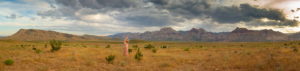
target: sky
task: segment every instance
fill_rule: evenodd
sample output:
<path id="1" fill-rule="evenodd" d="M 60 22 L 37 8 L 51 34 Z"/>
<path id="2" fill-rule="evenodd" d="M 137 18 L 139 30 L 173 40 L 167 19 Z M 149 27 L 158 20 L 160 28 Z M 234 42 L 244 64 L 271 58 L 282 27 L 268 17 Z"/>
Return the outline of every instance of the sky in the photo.
<path id="1" fill-rule="evenodd" d="M 35 29 L 50 30 L 67 33 L 80 35 L 87 34 L 103 36 L 127 32 L 137 32 L 154 31 L 164 27 L 171 27 L 176 30 L 188 30 L 192 28 L 202 28 L 211 32 L 229 32 L 238 27 L 248 28 L 253 30 L 270 29 L 286 33 L 294 33 L 300 31 L 299 19 L 300 13 L 300 0 L 0 0 L 0 36 L 6 36 L 14 34 L 20 29 Z"/>

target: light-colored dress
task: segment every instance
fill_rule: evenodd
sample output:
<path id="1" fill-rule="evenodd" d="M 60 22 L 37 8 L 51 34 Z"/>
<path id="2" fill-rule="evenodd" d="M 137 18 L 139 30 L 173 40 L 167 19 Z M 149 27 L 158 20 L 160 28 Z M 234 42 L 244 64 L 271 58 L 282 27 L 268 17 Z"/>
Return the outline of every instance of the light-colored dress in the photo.
<path id="1" fill-rule="evenodd" d="M 129 42 L 127 35 L 124 40 L 124 56 L 128 56 L 128 52 Z"/>

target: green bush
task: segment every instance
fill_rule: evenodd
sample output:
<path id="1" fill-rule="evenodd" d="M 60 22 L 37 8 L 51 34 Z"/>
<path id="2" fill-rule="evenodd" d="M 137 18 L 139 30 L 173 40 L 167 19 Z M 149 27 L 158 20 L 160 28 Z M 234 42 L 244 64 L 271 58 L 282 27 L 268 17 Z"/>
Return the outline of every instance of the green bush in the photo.
<path id="1" fill-rule="evenodd" d="M 156 53 L 157 51 L 156 47 L 155 49 L 154 47 L 152 50 L 153 53 Z"/>
<path id="2" fill-rule="evenodd" d="M 26 46 L 23 45 L 19 45 L 23 48 Z"/>
<path id="3" fill-rule="evenodd" d="M 146 44 L 144 48 L 147 49 L 151 49 L 156 47 L 150 44 L 147 45 Z"/>
<path id="4" fill-rule="evenodd" d="M 142 60 L 143 55 L 139 48 L 138 48 L 134 58 L 139 61 Z"/>
<path id="5" fill-rule="evenodd" d="M 110 48 L 112 46 L 108 45 L 104 48 Z"/>
<path id="6" fill-rule="evenodd" d="M 55 40 L 51 40 L 50 43 L 52 50 L 51 48 L 51 52 L 54 52 L 60 50 L 62 45 L 62 41 Z"/>
<path id="7" fill-rule="evenodd" d="M 160 47 L 162 48 L 169 48 L 165 45 L 164 45 L 162 46 Z"/>
<path id="8" fill-rule="evenodd" d="M 184 51 L 189 51 L 191 49 L 189 48 L 185 48 Z"/>
<path id="9" fill-rule="evenodd" d="M 105 58 L 106 60 L 109 64 L 113 64 L 114 58 L 115 60 L 115 55 L 110 55 Z"/>
<path id="10" fill-rule="evenodd" d="M 132 51 L 132 49 L 128 49 L 128 52 L 131 53 Z"/>
<path id="11" fill-rule="evenodd" d="M 294 53 L 295 52 L 298 52 L 298 49 L 297 48 L 293 48 Z"/>
<path id="12" fill-rule="evenodd" d="M 282 44 L 285 46 L 288 46 L 288 44 L 286 43 Z"/>
<path id="13" fill-rule="evenodd" d="M 82 45 L 82 47 L 87 48 L 87 46 L 86 45 Z"/>
<path id="14" fill-rule="evenodd" d="M 37 49 L 34 51 L 38 54 L 42 53 L 42 50 L 38 49 Z"/>
<path id="15" fill-rule="evenodd" d="M 32 48 L 32 50 L 36 50 L 36 48 Z"/>
<path id="16" fill-rule="evenodd" d="M 4 63 L 6 65 L 11 65 L 15 62 L 11 59 L 7 59 L 9 60 L 5 60 Z"/>
<path id="17" fill-rule="evenodd" d="M 46 48 L 49 46 L 46 44 L 43 46 Z"/>
<path id="18" fill-rule="evenodd" d="M 40 52 L 41 54 L 42 50 L 36 48 L 32 48 L 32 50 L 39 54 Z"/>

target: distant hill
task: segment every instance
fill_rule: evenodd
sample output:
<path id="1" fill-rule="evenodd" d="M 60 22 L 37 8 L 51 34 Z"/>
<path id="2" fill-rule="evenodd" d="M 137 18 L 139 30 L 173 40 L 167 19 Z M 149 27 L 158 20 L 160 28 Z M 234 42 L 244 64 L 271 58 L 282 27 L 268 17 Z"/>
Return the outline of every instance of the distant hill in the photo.
<path id="1" fill-rule="evenodd" d="M 77 41 L 94 40 L 110 40 L 113 38 L 101 36 L 87 35 L 80 36 L 76 35 L 75 35 L 64 33 L 57 32 L 53 31 L 49 31 L 34 29 L 20 29 L 18 32 L 10 36 L 2 38 L 5 39 L 14 40 L 31 41 L 35 41 L 50 40 L 54 40 L 52 39 L 59 40 L 63 40 L 72 41 L 76 40 Z"/>
<path id="2" fill-rule="evenodd" d="M 154 31 L 150 32 L 149 31 L 142 33 L 121 33 L 109 36 L 109 37 L 116 38 L 122 38 L 127 35 L 128 35 L 130 39 L 139 39 L 143 40 L 160 41 L 201 41 L 216 42 L 214 41 L 220 42 L 224 41 L 239 42 L 245 42 L 264 41 L 281 41 L 296 40 L 300 40 L 300 33 L 290 34 L 292 35 L 285 34 L 277 31 L 269 30 L 249 30 L 246 28 L 240 28 L 238 27 L 234 30 L 230 32 L 224 32 L 218 33 L 208 32 L 205 30 L 201 28 L 192 28 L 191 30 L 187 31 L 176 31 L 173 29 L 169 27 L 165 27 L 167 28 L 163 28 L 158 31 Z"/>

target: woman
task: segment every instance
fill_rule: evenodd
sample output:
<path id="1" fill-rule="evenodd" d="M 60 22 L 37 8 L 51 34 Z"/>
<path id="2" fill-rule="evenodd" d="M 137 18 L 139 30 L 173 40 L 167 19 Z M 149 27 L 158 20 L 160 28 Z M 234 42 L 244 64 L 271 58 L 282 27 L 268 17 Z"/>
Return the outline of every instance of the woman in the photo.
<path id="1" fill-rule="evenodd" d="M 128 36 L 126 36 L 124 40 L 124 56 L 128 56 L 128 49 L 129 43 Z"/>

